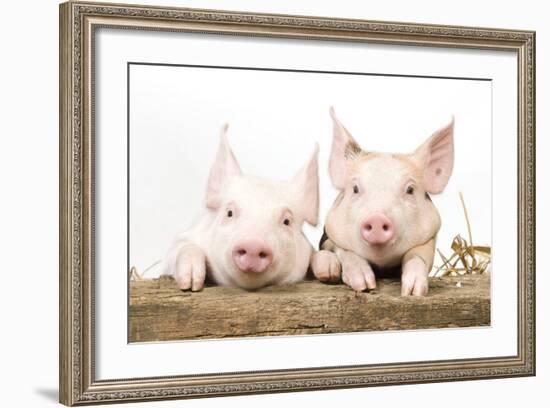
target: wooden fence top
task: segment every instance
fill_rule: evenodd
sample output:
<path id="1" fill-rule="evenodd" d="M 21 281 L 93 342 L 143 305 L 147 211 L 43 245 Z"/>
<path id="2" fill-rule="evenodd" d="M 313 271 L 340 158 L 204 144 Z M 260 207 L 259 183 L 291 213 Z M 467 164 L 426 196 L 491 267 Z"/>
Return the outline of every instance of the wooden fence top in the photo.
<path id="1" fill-rule="evenodd" d="M 343 284 L 325 284 L 315 281 L 307 281 L 292 285 L 274 286 L 254 291 L 213 286 L 198 292 L 185 292 L 178 289 L 172 278 L 164 277 L 158 279 L 130 281 L 129 314 L 130 323 L 129 342 L 136 342 L 276 335 L 314 334 L 382 330 L 485 326 L 490 324 L 490 274 L 436 278 L 430 278 L 430 291 L 427 297 L 401 297 L 399 280 L 378 279 L 376 291 L 358 293 Z"/>

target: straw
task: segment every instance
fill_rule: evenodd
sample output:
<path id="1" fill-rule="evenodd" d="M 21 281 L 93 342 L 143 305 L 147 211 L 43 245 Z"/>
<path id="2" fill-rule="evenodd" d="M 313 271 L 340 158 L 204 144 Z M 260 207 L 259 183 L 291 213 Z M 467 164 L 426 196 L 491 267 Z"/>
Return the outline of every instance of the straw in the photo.
<path id="1" fill-rule="evenodd" d="M 155 266 L 159 264 L 163 260 L 158 260 L 154 262 L 154 263 L 150 265 L 140 274 L 135 266 L 130 267 L 129 276 L 130 280 L 141 280 L 145 279 L 145 274 L 151 269 Z"/>
<path id="2" fill-rule="evenodd" d="M 459 234 L 455 236 L 451 244 L 452 254 L 447 258 L 438 247 L 437 251 L 443 263 L 429 274 L 433 277 L 440 277 L 448 275 L 454 276 L 468 274 L 482 274 L 488 272 L 491 259 L 491 249 L 489 246 L 473 245 L 472 229 L 463 195 L 460 191 L 459 195 L 467 225 L 469 241 L 465 239 Z"/>

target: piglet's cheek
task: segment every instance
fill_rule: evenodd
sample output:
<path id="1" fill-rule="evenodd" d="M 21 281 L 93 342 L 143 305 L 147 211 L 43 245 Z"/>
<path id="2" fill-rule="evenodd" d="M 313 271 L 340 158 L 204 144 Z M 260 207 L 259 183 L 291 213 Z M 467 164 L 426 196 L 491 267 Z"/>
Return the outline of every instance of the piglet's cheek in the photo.
<path id="1" fill-rule="evenodd" d="M 292 235 L 287 234 L 287 236 L 280 236 L 273 244 L 274 251 L 273 254 L 273 266 L 281 270 L 276 272 L 285 274 L 295 265 L 293 265 L 296 259 L 297 247 L 297 243 Z"/>

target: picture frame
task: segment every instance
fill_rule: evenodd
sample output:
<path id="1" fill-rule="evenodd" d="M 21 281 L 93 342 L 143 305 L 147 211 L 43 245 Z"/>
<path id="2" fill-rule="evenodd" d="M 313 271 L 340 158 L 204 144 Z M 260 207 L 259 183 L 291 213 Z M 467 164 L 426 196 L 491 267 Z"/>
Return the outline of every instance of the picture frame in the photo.
<path id="1" fill-rule="evenodd" d="M 71 1 L 60 5 L 60 223 L 59 316 L 60 402 L 68 406 L 94 403 L 125 402 L 357 387 L 526 376 L 535 374 L 535 32 L 528 31 L 298 16 L 132 5 Z M 517 264 L 509 267 L 517 283 L 516 353 L 503 355 L 378 363 L 358 363 L 335 365 L 312 364 L 306 368 L 287 367 L 265 370 L 228 369 L 221 372 L 200 372 L 177 375 L 128 376 L 111 378 L 98 378 L 96 331 L 98 324 L 96 309 L 99 300 L 97 242 L 101 232 L 96 229 L 96 198 L 101 185 L 96 176 L 97 144 L 96 34 L 102 27 L 123 32 L 222 35 L 240 38 L 300 40 L 306 42 L 327 41 L 336 44 L 372 44 L 391 47 L 429 47 L 458 53 L 463 50 L 512 52 L 517 63 L 516 89 L 517 117 L 516 142 L 517 172 L 517 236 Z M 212 347 L 221 347 L 218 341 Z"/>

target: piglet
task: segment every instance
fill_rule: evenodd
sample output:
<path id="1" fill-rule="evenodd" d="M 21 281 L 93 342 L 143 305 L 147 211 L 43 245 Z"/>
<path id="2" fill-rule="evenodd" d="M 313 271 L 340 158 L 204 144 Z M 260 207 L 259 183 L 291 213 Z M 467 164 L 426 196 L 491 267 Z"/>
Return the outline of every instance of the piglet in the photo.
<path id="1" fill-rule="evenodd" d="M 301 230 L 304 221 L 312 225 L 317 225 L 319 200 L 317 146 L 305 165 L 291 181 L 276 181 L 243 175 L 236 159 L 228 144 L 226 136 L 227 124 L 222 131 L 218 152 L 210 172 L 206 190 L 204 213 L 192 228 L 176 237 L 164 260 L 164 274 L 172 275 L 180 289 L 198 291 L 202 289 L 206 278 L 218 285 L 255 289 L 269 285 L 293 283 L 304 279 L 308 270 L 313 249 Z"/>
<path id="2" fill-rule="evenodd" d="M 411 154 L 395 154 L 364 151 L 337 118 L 332 107 L 330 111 L 333 123 L 333 140 L 329 164 L 329 172 L 333 186 L 340 192 L 327 215 L 324 234 L 320 244 L 320 251 L 315 254 L 312 261 L 312 271 L 320 281 L 336 281 L 341 280 L 356 291 L 376 288 L 376 274 L 392 269 L 401 271 L 401 295 L 426 295 L 428 291 L 428 274 L 432 267 L 434 257 L 436 236 L 441 224 L 440 216 L 430 197 L 443 191 L 452 173 L 454 158 L 453 136 L 454 128 L 454 118 L 445 126 L 434 133 Z"/>

